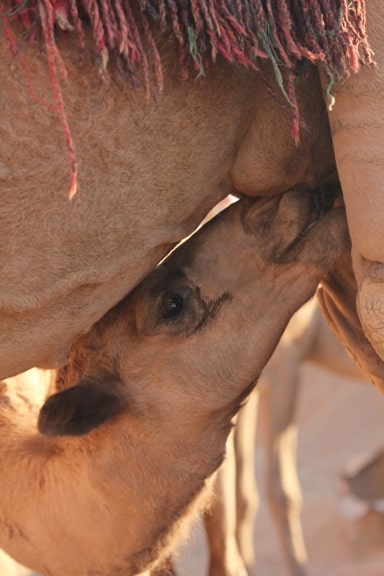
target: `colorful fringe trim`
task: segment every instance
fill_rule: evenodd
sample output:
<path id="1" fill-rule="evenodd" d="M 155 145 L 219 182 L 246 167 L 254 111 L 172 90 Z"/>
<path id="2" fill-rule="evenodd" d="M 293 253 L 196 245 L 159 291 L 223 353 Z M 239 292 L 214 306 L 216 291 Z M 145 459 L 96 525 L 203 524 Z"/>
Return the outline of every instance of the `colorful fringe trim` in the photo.
<path id="1" fill-rule="evenodd" d="M 84 47 L 84 25 L 90 26 L 94 38 L 96 58 L 101 74 L 107 74 L 108 61 L 113 61 L 121 75 L 129 77 L 135 87 L 139 84 L 137 72 L 140 70 L 147 98 L 150 90 L 150 60 L 154 63 L 156 91 L 161 92 L 163 87 L 161 60 L 152 32 L 156 25 L 165 34 L 173 36 L 179 48 L 179 62 L 182 76 L 203 76 L 207 67 L 221 57 L 228 61 L 260 72 L 259 59 L 269 58 L 272 62 L 277 82 L 292 112 L 293 120 L 292 136 L 297 140 L 299 133 L 299 115 L 294 83 L 305 61 L 317 65 L 324 70 L 327 80 L 327 91 L 330 107 L 333 103 L 331 92 L 333 84 L 346 78 L 351 70 L 356 72 L 360 65 L 373 64 L 373 59 L 366 32 L 366 15 L 365 0 L 0 0 L 0 21 L 8 39 L 12 58 L 19 54 L 19 45 L 13 34 L 12 20 L 20 18 L 29 41 L 42 34 L 47 51 L 51 80 L 57 107 L 64 127 L 68 151 L 71 162 L 71 195 L 76 191 L 76 159 L 59 83 L 60 75 L 65 73 L 54 37 L 61 30 L 78 35 L 80 47 Z"/>

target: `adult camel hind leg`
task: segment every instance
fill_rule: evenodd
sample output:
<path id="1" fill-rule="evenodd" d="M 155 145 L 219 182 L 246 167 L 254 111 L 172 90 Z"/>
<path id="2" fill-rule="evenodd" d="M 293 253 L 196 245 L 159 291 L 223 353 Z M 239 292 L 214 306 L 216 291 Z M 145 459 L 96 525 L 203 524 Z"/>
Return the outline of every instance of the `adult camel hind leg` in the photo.
<path id="1" fill-rule="evenodd" d="M 305 576 L 306 555 L 300 518 L 301 504 L 301 492 L 296 470 L 296 428 L 294 422 L 298 387 L 300 362 L 309 353 L 314 341 L 317 328 L 316 303 L 312 301 L 293 317 L 282 340 L 272 356 L 247 404 L 239 412 L 234 435 L 235 452 L 230 444 L 226 464 L 218 471 L 216 488 L 219 492 L 206 523 L 210 557 L 210 576 L 233 574 L 228 569 L 229 550 L 234 551 L 235 557 L 240 552 L 250 576 L 257 575 L 257 564 L 255 556 L 255 545 L 254 525 L 258 501 L 254 462 L 254 441 L 256 436 L 257 414 L 260 401 L 265 425 L 264 446 L 267 469 L 266 476 L 266 488 L 269 504 L 279 537 L 288 574 L 295 576 Z M 236 535 L 237 547 L 234 542 L 233 508 L 237 509 Z"/>
<path id="2" fill-rule="evenodd" d="M 204 519 L 209 551 L 209 576 L 256 576 L 256 563 L 254 547 L 254 523 L 258 505 L 258 494 L 255 475 L 254 462 L 254 444 L 255 440 L 259 394 L 254 390 L 248 400 L 239 412 L 236 422 L 236 426 L 227 443 L 227 458 L 217 473 L 215 481 L 215 499 Z"/>
<path id="3" fill-rule="evenodd" d="M 258 406 L 263 416 L 264 432 L 262 436 L 267 470 L 265 481 L 269 505 L 284 555 L 287 574 L 298 576 L 307 573 L 306 554 L 300 517 L 301 505 L 301 493 L 296 467 L 296 407 L 300 384 L 299 373 L 301 363 L 307 361 L 347 378 L 362 379 L 362 373 L 345 353 L 344 349 L 332 335 L 320 312 L 317 300 L 313 299 L 293 316 L 279 344 L 263 372 L 258 385 L 247 403 L 239 413 L 234 434 L 235 452 L 229 449 L 226 465 L 217 474 L 217 497 L 205 526 L 208 536 L 211 574 L 226 574 L 228 549 L 234 550 L 233 537 L 233 521 L 227 521 L 234 516 L 227 512 L 235 507 L 233 474 L 236 473 L 237 545 L 245 564 L 250 575 L 256 574 L 254 526 L 258 500 L 254 464 L 254 443 Z M 353 277 L 351 270 L 344 270 L 348 256 L 340 262 L 337 270 L 326 276 L 318 294 L 324 306 L 324 290 L 331 290 L 330 280 L 338 277 L 341 284 L 345 286 L 346 294 L 353 295 L 350 284 Z M 354 325 L 349 329 L 356 334 L 356 346 L 360 347 L 362 336 L 361 327 Z M 381 364 L 367 341 L 365 341 L 374 358 Z M 370 372 L 375 372 L 371 364 Z M 350 304 L 347 298 L 344 304 Z"/>
<path id="4" fill-rule="evenodd" d="M 282 551 L 286 572 L 290 576 L 307 576 L 307 555 L 304 540 L 301 519 L 301 490 L 297 470 L 297 426 L 295 422 L 299 383 L 300 351 L 295 343 L 287 345 L 279 345 L 262 375 L 260 391 L 260 409 L 263 415 L 263 439 L 265 459 L 265 481 L 267 500 Z"/>
<path id="5" fill-rule="evenodd" d="M 209 576 L 251 576 L 247 570 L 239 548 L 236 536 L 237 522 L 236 489 L 236 485 L 238 478 L 234 441 L 234 430 L 227 439 L 227 455 L 225 460 L 218 471 L 214 480 L 214 490 L 213 501 L 209 509 L 204 516 L 204 522 L 207 539 L 209 556 L 208 569 Z"/>
<path id="6" fill-rule="evenodd" d="M 364 377 L 373 382 L 380 390 L 384 392 L 384 363 L 373 347 L 364 335 L 362 325 L 358 316 L 356 307 L 358 288 L 352 268 L 352 258 L 347 254 L 340 259 L 337 267 L 322 278 L 320 287 L 316 293 L 324 316 L 328 324 L 337 337 L 359 368 Z"/>
<path id="7" fill-rule="evenodd" d="M 357 291 L 356 308 L 365 334 L 379 356 L 384 360 L 384 162 L 384 96 L 384 5 L 382 0 L 366 0 L 368 36 L 374 51 L 376 67 L 362 69 L 358 74 L 352 74 L 345 83 L 337 86 L 334 91 L 336 99 L 335 104 L 329 116 L 336 161 L 345 201 L 348 222 L 351 235 L 353 266 L 357 281 Z M 347 334 L 344 329 L 344 339 L 355 339 L 354 334 Z"/>
<path id="8" fill-rule="evenodd" d="M 260 396 L 260 408 L 264 417 L 265 431 L 263 436 L 266 461 L 266 485 L 269 504 L 281 542 L 288 574 L 297 575 L 306 574 L 306 554 L 300 517 L 301 501 L 301 493 L 296 464 L 296 439 L 297 427 L 295 422 L 297 401 L 300 382 L 300 366 L 302 362 L 310 362 L 344 377 L 362 380 L 362 373 L 348 357 L 340 343 L 334 338 L 322 316 L 315 297 L 293 316 L 279 344 L 263 372 L 262 378 L 259 384 Z M 346 292 L 352 294 L 348 281 L 349 275 L 343 271 L 346 257 L 339 262 L 337 269 L 326 276 L 324 283 L 326 286 L 330 277 L 343 276 L 342 284 L 346 286 Z M 362 340 L 362 331 L 354 327 L 357 342 L 359 346 Z M 324 286 L 318 292 L 321 302 L 324 298 Z M 368 342 L 365 341 L 371 352 L 375 354 Z"/>
<path id="9" fill-rule="evenodd" d="M 258 386 L 252 393 L 248 400 L 239 413 L 234 439 L 235 447 L 236 475 L 236 495 L 237 521 L 236 532 L 238 547 L 250 576 L 257 576 L 257 560 L 255 556 L 255 519 L 259 503 L 259 499 L 255 473 L 255 443 L 260 395 Z"/>

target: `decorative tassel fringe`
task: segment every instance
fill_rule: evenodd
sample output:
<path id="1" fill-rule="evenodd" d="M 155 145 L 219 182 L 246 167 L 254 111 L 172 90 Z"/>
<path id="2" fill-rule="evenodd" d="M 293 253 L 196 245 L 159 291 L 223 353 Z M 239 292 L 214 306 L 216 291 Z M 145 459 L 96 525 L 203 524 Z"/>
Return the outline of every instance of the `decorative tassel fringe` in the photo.
<path id="1" fill-rule="evenodd" d="M 60 29 L 78 35 L 80 48 L 84 47 L 83 25 L 86 20 L 92 29 L 98 66 L 101 74 L 106 75 L 109 61 L 114 61 L 119 70 L 128 75 L 134 86 L 138 85 L 137 71 L 141 72 L 146 96 L 149 97 L 150 87 L 149 58 L 154 63 L 156 90 L 161 93 L 163 86 L 161 59 L 151 31 L 156 25 L 163 33 L 173 36 L 179 46 L 181 75 L 186 78 L 192 74 L 200 76 L 220 56 L 230 62 L 259 71 L 260 58 L 268 58 L 272 62 L 277 82 L 292 112 L 293 119 L 292 136 L 298 141 L 300 121 L 294 83 L 306 61 L 318 66 L 324 70 L 327 80 L 327 92 L 330 108 L 333 104 L 332 85 L 348 77 L 351 69 L 355 73 L 360 66 L 374 63 L 366 32 L 366 15 L 365 0 L 4 0 L 0 1 L 0 20 L 8 40 L 12 56 L 16 57 L 18 50 L 11 23 L 14 18 L 19 18 L 32 40 L 40 29 L 46 46 L 51 81 L 58 112 L 63 125 L 71 167 L 71 194 L 75 194 L 77 177 L 76 159 L 58 78 L 66 74 L 55 42 L 55 32 Z"/>

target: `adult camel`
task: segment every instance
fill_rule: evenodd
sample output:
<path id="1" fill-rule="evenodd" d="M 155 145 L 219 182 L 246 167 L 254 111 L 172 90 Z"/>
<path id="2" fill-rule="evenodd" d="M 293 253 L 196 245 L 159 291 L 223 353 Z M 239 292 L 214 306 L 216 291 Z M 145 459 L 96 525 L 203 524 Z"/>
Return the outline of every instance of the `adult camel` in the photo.
<path id="1" fill-rule="evenodd" d="M 54 367 L 65 361 L 71 344 L 144 277 L 152 267 L 183 237 L 189 234 L 213 205 L 229 193 L 241 196 L 277 195 L 299 183 L 311 188 L 337 178 L 336 164 L 342 187 L 352 239 L 352 258 L 358 286 L 357 308 L 366 334 L 381 358 L 384 354 L 381 344 L 382 261 L 381 218 L 382 119 L 383 115 L 384 9 L 381 0 L 308 0 L 301 2 L 262 0 L 192 0 L 188 2 L 138 0 L 4 0 L 0 3 L 1 31 L 0 40 L 1 116 L 0 163 L 1 205 L 0 378 L 9 377 L 33 366 Z M 330 322 L 372 381 L 380 382 L 381 362 L 363 336 L 354 303 L 356 287 L 347 290 L 344 276 L 326 282 L 322 299 Z M 326 100 L 336 79 L 334 110 L 327 112 Z M 348 68 L 357 69 L 359 64 L 368 65 L 348 78 Z"/>

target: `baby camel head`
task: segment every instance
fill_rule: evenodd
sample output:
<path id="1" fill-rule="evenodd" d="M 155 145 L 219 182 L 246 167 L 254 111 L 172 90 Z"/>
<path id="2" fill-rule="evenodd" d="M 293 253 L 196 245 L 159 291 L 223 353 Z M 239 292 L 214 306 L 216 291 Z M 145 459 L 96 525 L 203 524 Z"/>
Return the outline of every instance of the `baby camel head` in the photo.
<path id="1" fill-rule="evenodd" d="M 243 199 L 226 210 L 179 247 L 132 292 L 73 346 L 68 364 L 59 372 L 58 387 L 65 389 L 48 398 L 40 413 L 38 430 L 47 435 L 82 435 L 110 419 L 121 421 L 120 415 L 165 427 L 168 434 L 188 435 L 190 420 L 218 415 L 228 423 L 257 378 L 275 347 L 291 315 L 313 294 L 320 279 L 332 267 L 348 246 L 348 235 L 343 208 L 334 209 L 321 215 L 316 194 L 294 189 L 277 198 Z"/>

